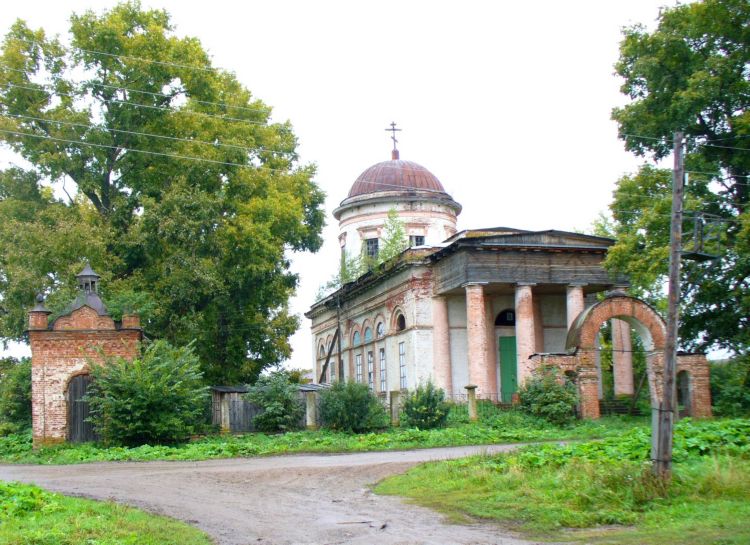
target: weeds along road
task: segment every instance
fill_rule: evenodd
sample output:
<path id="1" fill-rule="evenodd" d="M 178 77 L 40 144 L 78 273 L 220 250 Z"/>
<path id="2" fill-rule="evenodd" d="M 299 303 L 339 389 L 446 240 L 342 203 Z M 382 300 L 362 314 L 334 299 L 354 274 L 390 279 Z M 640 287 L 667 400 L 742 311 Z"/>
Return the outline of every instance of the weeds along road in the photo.
<path id="1" fill-rule="evenodd" d="M 303 545 L 307 544 L 410 545 L 519 545 L 531 543 L 513 537 L 492 524 L 457 525 L 446 522 L 442 516 L 430 510 L 407 504 L 398 498 L 374 495 L 368 487 L 389 475 L 401 472 L 420 462 L 512 450 L 517 444 L 332 455 L 307 455 L 186 462 L 99 463 L 59 466 L 0 465 L 0 480 L 17 480 L 69 495 L 119 502 L 185 521 L 206 531 L 220 545 Z"/>

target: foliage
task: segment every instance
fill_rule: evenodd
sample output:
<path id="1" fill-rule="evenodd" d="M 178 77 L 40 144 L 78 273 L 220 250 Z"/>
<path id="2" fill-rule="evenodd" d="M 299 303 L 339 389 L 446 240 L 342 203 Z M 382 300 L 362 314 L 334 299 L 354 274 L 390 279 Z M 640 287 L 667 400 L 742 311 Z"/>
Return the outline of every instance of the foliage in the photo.
<path id="1" fill-rule="evenodd" d="M 38 545 L 120 544 L 133 543 L 136 535 L 138 545 L 167 545 L 177 543 L 188 545 L 208 545 L 212 542 L 203 532 L 178 521 L 145 513 L 136 509 L 109 502 L 100 502 L 63 496 L 21 483 L 0 481 L 0 542 L 11 545 L 31 544 Z"/>
<path id="2" fill-rule="evenodd" d="M 48 295 L 48 308 L 58 313 L 73 296 L 75 276 L 87 259 L 102 277 L 104 301 L 111 302 L 115 317 L 127 310 L 141 313 L 148 336 L 183 345 L 194 339 L 206 379 L 218 384 L 254 381 L 262 369 L 289 357 L 288 338 L 298 326 L 298 319 L 288 313 L 288 301 L 299 279 L 289 271 L 289 252 L 319 249 L 324 195 L 313 181 L 314 166 L 297 163 L 297 142 L 290 123 L 271 121 L 271 108 L 251 95 L 230 72 L 213 68 L 208 54 L 196 39 L 176 36 L 166 11 L 146 9 L 132 0 L 99 14 L 89 11 L 71 17 L 69 46 L 18 20 L 5 36 L 0 56 L 0 140 L 32 165 L 30 169 L 10 168 L 0 172 L 0 338 L 22 340 L 26 311 L 38 291 Z"/>
<path id="3" fill-rule="evenodd" d="M 533 376 L 523 385 L 519 392 L 521 410 L 535 416 L 543 418 L 554 424 L 563 425 L 572 421 L 575 417 L 575 408 L 578 401 L 577 393 L 574 385 L 568 381 L 560 382 L 556 369 L 552 367 L 541 367 L 535 371 Z"/>
<path id="4" fill-rule="evenodd" d="M 714 412 L 717 416 L 746 416 L 750 414 L 750 358 L 744 356 L 721 362 L 711 363 L 711 393 Z"/>
<path id="5" fill-rule="evenodd" d="M 624 438 L 613 437 L 600 442 L 529 446 L 510 454 L 476 457 L 421 465 L 402 475 L 389 478 L 376 487 L 376 492 L 404 495 L 423 505 L 441 510 L 456 519 L 474 517 L 518 523 L 526 530 L 547 532 L 547 538 L 557 541 L 549 532 L 568 527 L 585 528 L 614 524 L 635 526 L 636 536 L 630 541 L 632 529 L 623 530 L 625 534 L 606 532 L 606 543 L 742 543 L 748 536 L 746 521 L 750 511 L 746 499 L 750 491 L 750 451 L 747 444 L 750 420 L 694 422 L 686 419 L 677 423 L 676 432 L 680 452 L 674 468 L 673 485 L 667 489 L 651 474 L 648 460 L 650 447 L 648 429 L 631 430 Z M 669 533 L 645 539 L 640 532 L 651 533 L 658 524 L 669 527 Z M 716 539 L 700 539 L 695 527 L 718 532 Z M 725 516 L 729 512 L 737 513 L 740 518 L 735 525 Z"/>
<path id="6" fill-rule="evenodd" d="M 291 381 L 289 373 L 282 371 L 278 371 L 265 376 L 261 376 L 255 384 L 250 389 L 247 395 L 248 400 L 262 408 L 263 412 L 256 416 L 253 421 L 255 428 L 265 432 L 287 431 L 298 429 L 301 425 L 301 420 L 304 415 L 305 408 L 299 394 L 298 384 Z"/>
<path id="7" fill-rule="evenodd" d="M 430 381 L 425 384 L 420 385 L 406 396 L 403 407 L 404 419 L 404 423 L 408 426 L 415 427 L 421 429 L 429 429 L 441 427 L 445 425 L 450 411 L 450 406 L 445 401 L 445 395 L 443 390 L 435 387 Z"/>
<path id="8" fill-rule="evenodd" d="M 386 427 L 388 420 L 384 407 L 379 400 L 369 389 L 367 385 L 351 381 L 340 381 L 333 384 L 331 388 L 320 392 L 320 416 L 323 426 L 329 429 L 358 433 Z"/>
<path id="9" fill-rule="evenodd" d="M 31 359 L 25 358 L 19 361 L 14 358 L 0 359 L 0 434 L 14 433 L 31 427 Z"/>
<path id="10" fill-rule="evenodd" d="M 403 221 L 401 221 L 395 208 L 391 208 L 388 213 L 387 218 L 383 226 L 383 231 L 382 244 L 378 253 L 378 263 L 386 263 L 399 256 L 402 252 L 408 248 L 408 239 Z"/>
<path id="11" fill-rule="evenodd" d="M 505 411 L 483 421 L 451 425 L 445 428 L 426 430 L 402 427 L 361 434 L 328 430 L 291 432 L 271 435 L 260 433 L 241 435 L 220 435 L 201 438 L 179 445 L 145 445 L 133 448 L 106 446 L 92 443 L 78 444 L 69 443 L 32 450 L 31 432 L 0 437 L 0 460 L 4 462 L 23 463 L 66 464 L 99 461 L 196 460 L 313 452 L 351 452 L 524 442 L 550 440 L 601 438 L 620 435 L 645 423 L 643 418 L 608 417 L 597 421 L 580 421 L 571 426 L 560 428 L 518 411 Z"/>
<path id="12" fill-rule="evenodd" d="M 183 440 L 199 430 L 207 401 L 207 389 L 203 384 L 199 362 L 191 345 L 184 347 L 174 347 L 165 341 L 161 340 L 148 345 L 141 356 L 131 361 L 122 358 L 110 359 L 104 366 L 92 365 L 93 380 L 87 397 L 90 404 L 91 421 L 106 443 L 132 446 L 141 444 L 172 443 Z"/>
<path id="13" fill-rule="evenodd" d="M 690 173 L 686 193 L 684 229 L 687 249 L 701 249 L 693 235 L 696 224 L 704 224 L 709 240 L 703 251 L 719 256 L 719 261 L 695 262 L 685 260 L 682 286 L 681 335 L 686 348 L 725 348 L 742 355 L 750 344 L 750 301 L 746 279 L 750 276 L 750 217 L 746 209 L 749 194 L 750 154 L 746 151 L 750 128 L 750 80 L 746 71 L 750 56 L 750 4 L 745 0 L 704 0 L 662 9 L 656 29 L 649 33 L 641 24 L 625 29 L 616 70 L 624 79 L 622 90 L 632 101 L 612 113 L 628 150 L 660 160 L 670 153 L 674 131 L 683 130 L 687 139 L 686 167 Z M 618 241 L 611 249 L 606 263 L 612 270 L 628 273 L 635 288 L 648 295 L 659 295 L 667 270 L 671 183 L 669 172 L 645 165 L 634 175 L 620 179 L 611 208 L 614 221 L 612 233 Z"/>
<path id="14" fill-rule="evenodd" d="M 359 254 L 351 255 L 346 250 L 342 251 L 338 272 L 331 279 L 320 286 L 316 295 L 316 301 L 323 299 L 340 288 L 344 285 L 357 279 L 365 273 L 392 261 L 408 248 L 408 239 L 404 225 L 400 219 L 395 208 L 391 208 L 383 227 L 383 233 L 377 257 L 373 259 L 366 255 L 366 249 L 363 245 Z"/>

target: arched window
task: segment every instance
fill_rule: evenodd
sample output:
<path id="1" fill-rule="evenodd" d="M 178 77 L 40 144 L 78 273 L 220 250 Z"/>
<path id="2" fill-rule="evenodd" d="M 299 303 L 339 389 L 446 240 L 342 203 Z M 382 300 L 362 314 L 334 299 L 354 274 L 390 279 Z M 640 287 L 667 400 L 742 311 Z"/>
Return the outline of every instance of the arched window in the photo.
<path id="1" fill-rule="evenodd" d="M 396 322 L 396 330 L 398 331 L 402 331 L 406 328 L 406 324 L 404 315 L 400 313 L 397 317 Z"/>
<path id="2" fill-rule="evenodd" d="M 326 354 L 324 345 L 322 343 L 320 346 L 319 353 L 319 357 L 323 358 Z"/>
<path id="3" fill-rule="evenodd" d="M 357 331 L 356 331 L 353 336 L 352 341 L 353 346 L 357 346 L 361 344 L 361 340 L 360 333 Z"/>
<path id="4" fill-rule="evenodd" d="M 364 334 L 364 342 L 367 343 L 372 341 L 372 331 L 369 327 L 365 329 Z"/>
<path id="5" fill-rule="evenodd" d="M 515 326 L 515 313 L 514 309 L 505 309 L 498 314 L 495 320 L 495 326 Z"/>
<path id="6" fill-rule="evenodd" d="M 376 328 L 376 337 L 379 338 L 383 337 L 385 331 L 383 322 L 378 322 Z"/>

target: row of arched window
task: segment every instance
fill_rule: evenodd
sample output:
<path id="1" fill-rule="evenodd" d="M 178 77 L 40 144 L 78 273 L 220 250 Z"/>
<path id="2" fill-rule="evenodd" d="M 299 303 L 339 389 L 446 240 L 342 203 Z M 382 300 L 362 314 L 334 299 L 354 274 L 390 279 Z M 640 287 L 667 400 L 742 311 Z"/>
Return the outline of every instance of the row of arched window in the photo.
<path id="1" fill-rule="evenodd" d="M 386 325 L 383 316 L 381 314 L 376 318 L 374 330 L 369 324 L 369 320 L 364 321 L 364 328 L 355 324 L 351 335 L 350 342 L 348 347 L 342 346 L 342 349 L 355 348 L 363 344 L 367 344 L 375 340 L 385 337 L 386 333 Z M 391 332 L 399 332 L 406 329 L 406 320 L 404 314 L 400 309 L 396 309 L 392 314 L 391 327 Z M 319 343 L 318 354 L 318 358 L 325 358 L 330 350 L 332 339 L 330 334 L 324 342 L 321 338 Z M 337 352 L 337 347 L 333 346 L 333 352 Z"/>

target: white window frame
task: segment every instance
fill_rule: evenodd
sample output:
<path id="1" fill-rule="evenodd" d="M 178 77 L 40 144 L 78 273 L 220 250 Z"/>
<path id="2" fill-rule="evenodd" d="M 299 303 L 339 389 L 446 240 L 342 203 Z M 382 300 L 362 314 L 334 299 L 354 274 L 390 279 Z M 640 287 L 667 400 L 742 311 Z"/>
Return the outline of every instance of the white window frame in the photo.
<path id="1" fill-rule="evenodd" d="M 400 387 L 403 391 L 408 388 L 406 369 L 406 355 L 405 342 L 399 342 L 399 357 L 400 379 Z"/>
<path id="2" fill-rule="evenodd" d="M 362 359 L 362 354 L 360 353 L 355 355 L 356 382 L 361 383 L 363 378 Z"/>
<path id="3" fill-rule="evenodd" d="M 368 387 L 370 391 L 374 391 L 374 356 L 373 351 L 367 351 L 367 373 Z"/>
<path id="4" fill-rule="evenodd" d="M 380 392 L 387 392 L 387 378 L 386 355 L 385 348 L 379 348 L 380 370 Z"/>

